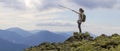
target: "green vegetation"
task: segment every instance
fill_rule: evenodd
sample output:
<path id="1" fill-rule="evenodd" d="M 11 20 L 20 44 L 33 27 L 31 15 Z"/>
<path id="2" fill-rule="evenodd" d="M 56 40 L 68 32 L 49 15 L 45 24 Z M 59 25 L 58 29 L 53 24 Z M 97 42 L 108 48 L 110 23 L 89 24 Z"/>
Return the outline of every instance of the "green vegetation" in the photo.
<path id="1" fill-rule="evenodd" d="M 62 43 L 47 43 L 49 42 L 41 43 L 40 45 L 32 47 L 25 49 L 25 51 L 119 51 L 120 49 L 120 35 L 116 34 L 116 33 L 110 36 L 108 36 L 104 34 L 102 34 L 102 35 L 95 38 L 91 37 L 89 33 L 87 32 L 82 34 L 78 34 L 76 31 L 73 35 L 74 36 L 72 36 Z"/>

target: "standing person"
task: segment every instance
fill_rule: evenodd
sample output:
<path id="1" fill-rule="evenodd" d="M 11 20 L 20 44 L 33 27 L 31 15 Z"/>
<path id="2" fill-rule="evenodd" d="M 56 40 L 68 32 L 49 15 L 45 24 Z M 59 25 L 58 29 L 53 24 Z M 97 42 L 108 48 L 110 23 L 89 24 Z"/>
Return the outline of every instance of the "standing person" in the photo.
<path id="1" fill-rule="evenodd" d="M 74 10 L 71 10 L 74 12 L 78 14 L 79 16 L 79 17 L 77 21 L 78 25 L 79 33 L 82 33 L 81 26 L 82 22 L 85 22 L 86 16 L 84 13 L 84 11 L 81 7 L 79 10 L 79 12 L 78 12 Z"/>
<path id="2" fill-rule="evenodd" d="M 58 6 L 71 10 L 79 15 L 78 22 L 77 20 L 78 25 L 79 33 L 82 33 L 81 26 L 82 22 L 85 22 L 86 18 L 86 14 L 85 16 L 84 11 L 81 7 L 79 10 L 79 12 L 76 11 L 69 8 L 65 7 L 61 5 Z"/>

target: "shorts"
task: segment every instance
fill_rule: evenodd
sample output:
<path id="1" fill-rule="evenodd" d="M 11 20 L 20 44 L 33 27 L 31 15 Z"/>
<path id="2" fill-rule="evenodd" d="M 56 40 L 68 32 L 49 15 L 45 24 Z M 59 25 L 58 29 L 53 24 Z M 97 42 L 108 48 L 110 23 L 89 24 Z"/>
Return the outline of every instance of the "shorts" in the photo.
<path id="1" fill-rule="evenodd" d="M 81 20 L 77 20 L 78 25 L 79 23 L 83 23 L 82 22 Z"/>

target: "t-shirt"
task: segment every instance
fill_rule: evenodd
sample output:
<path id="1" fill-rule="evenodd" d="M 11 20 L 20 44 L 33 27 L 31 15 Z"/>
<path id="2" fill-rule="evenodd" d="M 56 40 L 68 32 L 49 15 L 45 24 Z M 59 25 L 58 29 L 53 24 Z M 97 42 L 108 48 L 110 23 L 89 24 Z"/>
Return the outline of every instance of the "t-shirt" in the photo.
<path id="1" fill-rule="evenodd" d="M 82 21 L 82 16 L 83 18 L 84 13 L 79 13 L 79 15 L 78 20 Z"/>

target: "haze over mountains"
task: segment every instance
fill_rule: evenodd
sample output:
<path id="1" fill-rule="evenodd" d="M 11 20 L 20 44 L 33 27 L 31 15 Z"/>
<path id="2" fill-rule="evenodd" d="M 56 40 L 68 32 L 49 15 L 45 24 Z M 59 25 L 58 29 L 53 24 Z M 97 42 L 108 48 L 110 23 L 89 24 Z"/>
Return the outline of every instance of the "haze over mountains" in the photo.
<path id="1" fill-rule="evenodd" d="M 0 30 L 0 38 L 11 42 L 14 43 L 20 42 L 20 41 L 24 38 L 15 32 L 13 32 L 5 30 Z"/>
<path id="2" fill-rule="evenodd" d="M 27 37 L 32 35 L 33 34 L 28 31 L 15 27 L 16 28 L 13 28 L 5 29 L 9 31 L 15 32 L 23 37 Z"/>
<path id="3" fill-rule="evenodd" d="M 6 40 L 0 39 L 0 51 L 21 51 L 29 46 L 21 44 L 16 44 L 8 41 Z"/>
<path id="4" fill-rule="evenodd" d="M 16 50 L 20 51 L 26 48 L 27 47 L 28 47 L 32 46 L 37 45 L 43 42 L 62 42 L 67 39 L 70 35 L 66 34 L 69 32 L 65 33 L 64 31 L 64 34 L 59 32 L 55 32 L 55 33 L 50 31 L 44 30 L 37 31 L 36 33 L 31 33 L 31 31 L 27 31 L 19 28 L 11 28 L 4 30 L 0 30 L 0 43 L 3 45 L 0 47 L 0 51 L 7 51 L 11 50 L 9 51 L 18 51 Z M 9 47 L 14 47 L 12 48 L 7 48 Z M 4 50 L 3 47 L 2 46 L 4 46 Z M 8 49 L 9 49 L 9 50 L 5 50 Z"/>
<path id="5" fill-rule="evenodd" d="M 10 28 L 3 31 L 7 31 L 17 33 L 15 34 L 18 35 L 23 38 L 20 39 L 22 40 L 20 40 L 22 44 L 33 45 L 34 43 L 34 45 L 44 42 L 61 42 L 65 40 L 66 39 L 67 39 L 66 35 L 68 34 L 63 34 L 65 35 L 61 34 L 63 35 L 59 34 L 45 30 L 41 30 L 35 33 L 32 33 L 28 31 L 18 28 Z M 14 33 L 12 33 L 12 34 L 13 34 Z M 12 36 L 12 35 L 11 34 L 11 36 Z M 16 37 L 16 39 L 17 39 L 17 38 Z M 17 42 L 16 41 L 16 43 L 17 43 Z"/>

